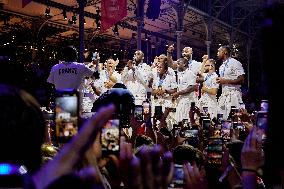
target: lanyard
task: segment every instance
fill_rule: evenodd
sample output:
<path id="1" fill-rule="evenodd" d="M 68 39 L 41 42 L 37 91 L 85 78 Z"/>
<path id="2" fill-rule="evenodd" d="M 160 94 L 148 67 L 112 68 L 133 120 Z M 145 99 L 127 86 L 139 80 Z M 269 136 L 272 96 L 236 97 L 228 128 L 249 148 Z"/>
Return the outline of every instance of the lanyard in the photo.
<path id="1" fill-rule="evenodd" d="M 163 78 L 160 78 L 158 74 L 159 81 L 158 82 L 158 86 L 162 86 L 163 83 L 166 77 L 166 73 L 165 75 L 164 73 Z"/>
<path id="2" fill-rule="evenodd" d="M 213 74 L 214 73 L 209 73 L 211 74 L 207 74 L 204 80 L 204 82 L 208 80 Z"/>
<path id="3" fill-rule="evenodd" d="M 225 71 L 228 66 L 228 63 L 230 58 L 228 58 L 225 63 L 223 70 L 220 70 L 220 77 L 224 77 Z"/>
<path id="4" fill-rule="evenodd" d="M 190 70 L 192 70 L 192 60 L 189 60 L 188 65 Z"/>
<path id="5" fill-rule="evenodd" d="M 107 69 L 106 72 L 106 80 L 109 80 L 109 75 Z"/>

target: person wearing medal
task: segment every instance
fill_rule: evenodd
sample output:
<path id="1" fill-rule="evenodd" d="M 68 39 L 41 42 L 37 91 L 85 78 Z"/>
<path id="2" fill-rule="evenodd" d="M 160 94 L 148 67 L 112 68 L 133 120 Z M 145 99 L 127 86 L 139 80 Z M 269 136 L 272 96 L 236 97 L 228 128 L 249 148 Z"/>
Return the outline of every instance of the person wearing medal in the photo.
<path id="1" fill-rule="evenodd" d="M 218 101 L 218 111 L 219 113 L 223 113 L 224 118 L 227 119 L 231 109 L 231 106 L 236 106 L 234 107 L 239 108 L 241 103 L 243 102 L 242 99 L 241 86 L 244 82 L 244 77 L 245 73 L 241 63 L 237 60 L 231 57 L 231 51 L 229 47 L 225 46 L 221 46 L 218 50 L 217 55 L 218 59 L 223 61 L 221 62 L 223 62 L 219 69 L 219 77 L 216 78 L 217 83 L 221 85 L 222 87 L 222 93 L 219 98 Z"/>
<path id="2" fill-rule="evenodd" d="M 143 101 L 145 101 L 147 97 L 147 91 L 149 83 L 149 81 L 151 77 L 151 67 L 145 63 L 143 62 L 144 58 L 144 54 L 141 50 L 137 50 L 134 54 L 133 61 L 129 61 L 127 65 L 124 69 L 121 77 L 123 82 L 130 91 L 134 96 L 135 100 L 135 105 L 142 105 Z"/>
<path id="3" fill-rule="evenodd" d="M 202 96 L 201 97 L 198 101 L 197 104 L 197 106 L 200 110 L 204 108 L 202 107 L 208 107 L 208 112 L 210 115 L 211 120 L 212 118 L 217 117 L 217 97 L 216 97 L 219 86 L 219 84 L 217 84 L 216 78 L 218 77 L 217 73 L 215 71 L 215 64 L 216 64 L 215 60 L 211 59 L 210 59 L 206 61 L 205 60 L 204 68 L 204 72 L 201 77 L 200 80 L 202 80 L 203 84 L 201 91 Z"/>
<path id="4" fill-rule="evenodd" d="M 117 62 L 112 59 L 108 59 L 105 64 L 105 69 L 100 72 L 100 77 L 99 81 L 95 81 L 98 83 L 95 85 L 99 85 L 101 87 L 98 87 L 101 94 L 105 92 L 111 88 L 117 83 L 122 83 L 121 79 L 121 75 L 116 71 L 115 70 L 117 63 Z"/>
<path id="5" fill-rule="evenodd" d="M 157 65 L 157 72 L 154 76 L 153 79 L 152 94 L 154 97 L 152 104 L 152 109 L 156 106 L 162 106 L 162 110 L 164 114 L 166 108 L 172 108 L 173 106 L 172 101 L 172 97 L 171 95 L 177 91 L 177 83 L 175 77 L 175 75 L 170 73 L 169 69 L 167 62 L 167 57 L 164 55 L 160 55 L 158 61 L 159 61 Z M 151 112 L 154 113 L 154 111 Z"/>
<path id="6" fill-rule="evenodd" d="M 173 98 L 176 99 L 177 104 L 176 109 L 176 120 L 178 123 L 184 120 L 185 119 L 189 120 L 189 114 L 191 103 L 192 102 L 197 102 L 197 97 L 194 92 L 196 87 L 195 85 L 196 83 L 196 77 L 193 72 L 189 69 L 189 64 L 188 60 L 184 58 L 181 58 L 177 60 L 178 70 L 178 75 L 177 92 L 173 93 Z"/>

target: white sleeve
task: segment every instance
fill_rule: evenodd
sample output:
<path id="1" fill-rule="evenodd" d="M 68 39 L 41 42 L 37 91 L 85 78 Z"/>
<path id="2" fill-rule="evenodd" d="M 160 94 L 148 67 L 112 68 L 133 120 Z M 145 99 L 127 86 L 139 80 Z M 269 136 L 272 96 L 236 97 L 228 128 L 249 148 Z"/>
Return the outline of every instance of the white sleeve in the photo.
<path id="1" fill-rule="evenodd" d="M 186 74 L 185 72 L 188 83 L 189 87 L 191 85 L 196 85 L 196 78 L 194 74 L 191 70 L 187 69 L 187 70 Z"/>
<path id="2" fill-rule="evenodd" d="M 117 81 L 117 83 L 122 83 L 121 74 L 117 73 L 119 72 L 114 72 L 114 75 Z"/>
<path id="3" fill-rule="evenodd" d="M 126 82 L 133 79 L 133 71 L 132 70 L 128 70 L 128 69 L 129 68 L 125 67 L 121 75 L 121 79 L 123 83 L 127 83 Z"/>
<path id="4" fill-rule="evenodd" d="M 55 83 L 54 78 L 54 71 L 53 66 L 50 72 L 49 76 L 47 80 L 48 83 L 54 84 Z"/>
<path id="5" fill-rule="evenodd" d="M 148 65 L 144 67 L 146 68 L 139 70 L 140 69 L 135 69 L 135 75 L 140 82 L 145 86 L 149 85 L 148 84 L 148 80 L 150 75 L 150 70 L 151 70 L 149 66 Z"/>
<path id="6" fill-rule="evenodd" d="M 218 85 L 216 78 L 218 77 L 217 73 L 216 76 L 215 74 L 211 81 L 211 87 L 209 88 L 219 88 L 219 83 Z"/>
<path id="7" fill-rule="evenodd" d="M 241 75 L 244 75 L 245 73 L 241 63 L 238 61 L 236 61 L 235 65 L 234 63 L 235 67 L 235 73 L 237 77 Z"/>

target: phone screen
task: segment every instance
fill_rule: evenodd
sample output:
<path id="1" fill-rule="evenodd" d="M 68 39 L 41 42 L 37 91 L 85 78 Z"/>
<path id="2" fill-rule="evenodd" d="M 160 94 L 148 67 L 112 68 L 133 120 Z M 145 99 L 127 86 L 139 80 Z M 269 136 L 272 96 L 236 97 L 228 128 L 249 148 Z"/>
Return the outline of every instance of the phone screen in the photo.
<path id="1" fill-rule="evenodd" d="M 222 113 L 218 113 L 217 116 L 217 122 L 221 124 L 221 123 L 223 119 L 223 114 Z"/>
<path id="2" fill-rule="evenodd" d="M 173 187 L 183 186 L 184 184 L 184 176 L 183 165 L 175 164 L 174 163 L 174 168 L 173 179 L 171 185 Z"/>
<path id="3" fill-rule="evenodd" d="M 256 126 L 261 129 L 262 129 L 266 130 L 268 125 L 268 112 L 264 111 L 259 111 L 257 114 Z"/>
<path id="4" fill-rule="evenodd" d="M 64 143 L 69 141 L 72 137 L 78 133 L 79 119 L 79 101 L 78 92 L 76 91 L 58 91 L 56 92 L 55 105 L 55 115 L 56 133 L 56 137 L 59 143 Z"/>
<path id="5" fill-rule="evenodd" d="M 145 101 L 143 103 L 143 114 L 146 115 L 150 114 L 150 103 Z"/>
<path id="6" fill-rule="evenodd" d="M 188 130 L 184 130 L 184 136 L 187 138 L 197 138 L 198 136 L 198 130 L 194 129 L 195 130 L 191 129 L 192 130 L 186 129 Z"/>
<path id="7" fill-rule="evenodd" d="M 196 148 L 198 148 L 199 144 L 198 130 L 194 129 L 187 129 L 182 132 L 184 132 L 184 136 L 186 139 L 184 142 L 184 144 L 190 145 Z"/>
<path id="8" fill-rule="evenodd" d="M 209 119 L 203 119 L 202 124 L 203 130 L 209 130 L 209 129 L 211 125 L 211 120 Z"/>
<path id="9" fill-rule="evenodd" d="M 101 134 L 101 138 L 102 152 L 104 154 L 119 154 L 120 134 L 119 124 L 120 125 L 119 119 L 110 119 L 112 120 L 108 120 L 108 122 L 103 126 Z"/>
<path id="10" fill-rule="evenodd" d="M 141 121 L 143 121 L 143 106 L 141 105 L 135 105 L 134 115 L 136 119 L 136 120 Z"/>
<path id="11" fill-rule="evenodd" d="M 223 142 L 221 138 L 211 138 L 208 140 L 207 153 L 207 163 L 210 165 L 216 166 L 220 166 L 222 164 L 223 150 Z"/>
<path id="12" fill-rule="evenodd" d="M 225 140 L 227 141 L 231 139 L 231 122 L 229 121 L 224 121 L 222 122 L 221 133 L 221 137 Z"/>
<path id="13" fill-rule="evenodd" d="M 163 112 L 162 111 L 162 106 L 155 106 L 155 115 L 156 119 L 161 119 L 162 117 Z"/>
<path id="14" fill-rule="evenodd" d="M 203 107 L 203 111 L 207 116 L 208 112 L 208 107 Z"/>

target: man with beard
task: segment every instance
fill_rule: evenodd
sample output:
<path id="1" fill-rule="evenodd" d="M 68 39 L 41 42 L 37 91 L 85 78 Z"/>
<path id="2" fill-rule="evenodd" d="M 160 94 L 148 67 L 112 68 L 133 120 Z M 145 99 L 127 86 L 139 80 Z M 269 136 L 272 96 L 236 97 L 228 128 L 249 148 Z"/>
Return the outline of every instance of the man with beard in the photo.
<path id="1" fill-rule="evenodd" d="M 182 58 L 183 56 L 186 60 L 187 58 L 188 64 L 188 68 L 194 75 L 195 79 L 197 79 L 199 74 L 200 74 L 202 66 L 202 63 L 200 62 L 198 62 L 192 59 L 192 57 L 193 51 L 191 47 L 185 47 L 182 52 Z M 199 84 L 196 84 L 195 91 L 196 89 L 196 93 L 195 94 L 197 98 L 195 99 L 198 100 L 199 94 Z"/>
<path id="2" fill-rule="evenodd" d="M 209 112 L 211 118 L 216 117 L 217 115 L 217 100 L 216 96 L 219 86 L 217 83 L 216 79 L 218 76 L 215 71 L 215 60 L 211 59 L 210 59 L 206 61 L 204 65 L 204 73 L 202 76 L 203 86 L 201 90 L 202 95 L 200 99 L 198 100 L 197 105 L 198 108 L 201 109 L 204 107 L 208 107 L 208 114 Z"/>
<path id="3" fill-rule="evenodd" d="M 244 70 L 241 63 L 237 60 L 231 57 L 230 54 L 231 53 L 230 48 L 226 46 L 223 46 L 218 49 L 217 55 L 218 59 L 222 60 L 222 64 L 219 69 L 219 76 L 221 76 L 217 78 L 217 83 L 221 85 L 222 85 L 222 93 L 218 101 L 218 111 L 223 114 L 223 118 L 227 119 L 231 109 L 231 106 L 236 106 L 234 107 L 239 108 L 241 103 L 242 103 L 241 84 L 243 84 L 244 80 L 244 74 L 245 76 Z"/>
<path id="4" fill-rule="evenodd" d="M 143 63 L 144 55 L 144 53 L 140 50 L 138 50 L 134 53 L 133 62 L 129 60 L 127 65 L 124 69 L 122 75 L 122 80 L 123 82 L 127 87 L 133 95 L 135 99 L 135 105 L 142 105 L 143 101 L 145 101 L 147 96 L 147 92 L 148 84 L 151 73 L 151 67 L 145 63 Z"/>
<path id="5" fill-rule="evenodd" d="M 181 58 L 177 60 L 178 70 L 177 92 L 173 93 L 173 99 L 177 99 L 176 116 L 176 121 L 179 122 L 183 121 L 185 119 L 189 120 L 189 114 L 191 102 L 195 102 L 197 101 L 197 97 L 194 93 L 196 81 L 196 78 L 192 72 L 189 68 L 188 62 L 186 58 Z"/>
<path id="6" fill-rule="evenodd" d="M 188 60 L 188 69 L 192 71 L 196 78 L 198 74 L 201 70 L 202 64 L 201 62 L 198 62 L 192 59 L 192 57 L 193 51 L 191 47 L 185 47 L 182 52 L 182 57 Z"/>

